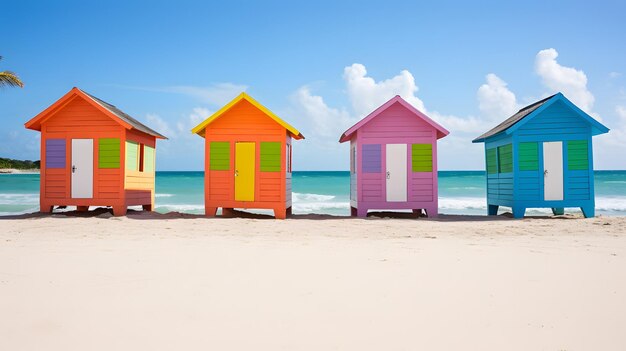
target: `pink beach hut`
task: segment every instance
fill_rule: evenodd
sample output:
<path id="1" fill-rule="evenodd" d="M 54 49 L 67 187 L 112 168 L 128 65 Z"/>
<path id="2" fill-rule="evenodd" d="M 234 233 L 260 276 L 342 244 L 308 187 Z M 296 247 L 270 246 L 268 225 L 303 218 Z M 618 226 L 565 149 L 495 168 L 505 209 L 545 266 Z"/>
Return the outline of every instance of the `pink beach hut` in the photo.
<path id="1" fill-rule="evenodd" d="M 436 217 L 438 213 L 437 140 L 449 134 L 447 130 L 418 110 L 399 96 L 395 96 L 342 134 L 339 143 L 350 141 L 350 199 L 352 216 L 366 217 L 368 210 L 390 210 L 411 209 L 416 214 L 423 209 L 429 217 Z"/>

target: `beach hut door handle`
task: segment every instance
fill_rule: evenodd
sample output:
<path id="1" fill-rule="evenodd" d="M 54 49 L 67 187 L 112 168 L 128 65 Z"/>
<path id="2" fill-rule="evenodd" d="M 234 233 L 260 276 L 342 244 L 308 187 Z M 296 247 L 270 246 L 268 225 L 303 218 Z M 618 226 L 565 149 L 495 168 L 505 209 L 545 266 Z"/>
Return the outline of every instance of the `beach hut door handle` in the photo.
<path id="1" fill-rule="evenodd" d="M 74 164 L 72 167 L 72 173 L 75 173 L 76 169 L 76 167 Z"/>
<path id="2" fill-rule="evenodd" d="M 390 179 L 390 173 L 388 170 L 386 173 L 386 178 L 389 179 Z"/>
<path id="3" fill-rule="evenodd" d="M 544 177 L 547 176 L 548 172 L 548 170 L 544 170 Z"/>
<path id="4" fill-rule="evenodd" d="M 238 175 L 238 170 L 235 170 L 234 176 L 237 177 Z"/>

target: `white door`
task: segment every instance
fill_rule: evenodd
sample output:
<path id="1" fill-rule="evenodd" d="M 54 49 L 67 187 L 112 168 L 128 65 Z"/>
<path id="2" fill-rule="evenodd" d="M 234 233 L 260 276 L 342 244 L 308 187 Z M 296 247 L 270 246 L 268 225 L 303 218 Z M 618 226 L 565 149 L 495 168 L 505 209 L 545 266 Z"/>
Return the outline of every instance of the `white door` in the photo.
<path id="1" fill-rule="evenodd" d="M 72 157 L 71 178 L 71 198 L 93 198 L 93 139 L 72 139 L 72 148 L 71 153 Z"/>
<path id="2" fill-rule="evenodd" d="M 562 142 L 545 142 L 543 145 L 544 171 L 544 200 L 563 200 L 563 185 L 564 181 L 563 176 L 563 155 Z"/>
<path id="3" fill-rule="evenodd" d="M 407 144 L 386 144 L 386 201 L 393 202 L 407 202 Z"/>

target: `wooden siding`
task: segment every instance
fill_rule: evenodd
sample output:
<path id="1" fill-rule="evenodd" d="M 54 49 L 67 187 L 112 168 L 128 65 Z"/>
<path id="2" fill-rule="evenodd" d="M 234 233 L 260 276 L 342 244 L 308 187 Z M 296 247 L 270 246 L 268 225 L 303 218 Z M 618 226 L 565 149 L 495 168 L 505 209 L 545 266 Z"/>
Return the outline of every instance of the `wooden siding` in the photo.
<path id="1" fill-rule="evenodd" d="M 374 143 L 388 144 L 391 143 L 403 143 L 407 144 L 414 143 L 431 143 L 434 128 L 429 124 L 413 115 L 412 113 L 399 103 L 395 103 L 370 122 L 365 125 L 358 131 L 360 140 L 363 144 Z M 375 142 L 370 142 L 369 139 L 375 139 Z"/>
<path id="2" fill-rule="evenodd" d="M 563 204 L 570 204 L 570 200 L 579 201 L 586 201 L 593 200 L 592 168 L 589 156 L 591 128 L 589 124 L 585 121 L 574 111 L 563 102 L 557 101 L 518 129 L 515 137 L 520 141 L 520 145 L 529 142 L 537 143 L 538 163 L 538 172 L 523 172 L 524 168 L 520 168 L 515 200 L 538 206 L 544 204 L 543 173 L 544 169 L 543 162 L 543 142 L 558 141 L 563 141 L 564 173 L 564 197 Z M 521 148 L 518 153 L 523 152 Z"/>
<path id="3" fill-rule="evenodd" d="M 437 159 L 436 155 L 437 129 L 415 114 L 400 103 L 394 103 L 381 112 L 358 129 L 354 138 L 357 143 L 357 170 L 356 179 L 351 179 L 351 184 L 355 183 L 357 191 L 356 201 L 351 201 L 357 209 L 358 216 L 363 216 L 367 209 L 427 209 L 429 216 L 437 214 Z M 386 156 L 385 151 L 389 144 L 403 144 L 407 149 L 406 159 L 407 165 L 407 196 L 406 201 L 395 202 L 386 200 Z M 370 152 L 372 147 L 376 147 L 376 154 Z"/>
<path id="4" fill-rule="evenodd" d="M 415 202 L 428 202 L 433 201 L 434 193 L 434 184 L 432 175 L 430 173 L 420 172 L 411 172 L 409 182 L 410 180 L 411 184 L 413 191 L 409 192 L 408 201 Z"/>
<path id="5" fill-rule="evenodd" d="M 580 118 L 578 114 L 562 102 L 558 101 L 553 104 L 519 128 L 516 134 L 521 142 L 528 141 L 558 141 L 574 139 L 586 139 L 591 132 L 591 127 L 587 122 Z"/>
<path id="6" fill-rule="evenodd" d="M 514 182 L 514 172 L 502 173 L 487 173 L 487 196 L 489 204 L 509 205 L 513 202 Z M 488 169 L 494 167 L 494 165 L 489 163 L 494 161 L 489 159 L 495 157 L 496 160 L 495 165 L 497 172 L 501 169 L 500 163 L 499 149 L 503 146 L 512 144 L 512 137 L 508 136 L 498 136 L 500 137 L 495 137 L 485 143 Z M 495 150 L 490 153 L 490 150 Z"/>
<path id="7" fill-rule="evenodd" d="M 286 171 L 286 144 L 292 142 L 286 129 L 278 124 L 271 118 L 246 100 L 242 100 L 209 124 L 204 132 L 205 140 L 205 207 L 210 208 L 216 207 L 255 208 L 287 208 L 291 206 L 291 174 Z M 254 201 L 235 201 L 234 176 L 234 166 L 236 157 L 234 146 L 236 142 L 253 142 L 255 146 L 255 161 L 256 165 L 255 174 Z M 224 170 L 212 170 L 210 161 L 213 142 L 229 142 L 228 167 Z"/>
<path id="8" fill-rule="evenodd" d="M 65 151 L 66 164 L 64 168 L 52 169 L 43 168 L 41 178 L 41 202 L 42 208 L 53 205 L 118 205 L 123 198 L 120 194 L 123 186 L 120 169 L 100 169 L 99 164 L 99 139 L 115 138 L 119 141 L 123 138 L 124 128 L 80 97 L 75 97 L 60 107 L 51 115 L 41 122 L 42 142 L 42 161 L 47 157 L 46 140 L 57 139 L 65 140 L 66 145 L 70 145 L 72 139 L 94 139 L 94 164 L 93 199 L 71 199 L 71 148 L 66 146 Z"/>
<path id="9" fill-rule="evenodd" d="M 358 194 L 357 190 L 358 186 L 358 174 L 357 170 L 358 166 L 357 162 L 358 158 L 357 153 L 357 148 L 356 135 L 350 142 L 350 198 L 351 206 L 356 208 L 358 205 Z"/>

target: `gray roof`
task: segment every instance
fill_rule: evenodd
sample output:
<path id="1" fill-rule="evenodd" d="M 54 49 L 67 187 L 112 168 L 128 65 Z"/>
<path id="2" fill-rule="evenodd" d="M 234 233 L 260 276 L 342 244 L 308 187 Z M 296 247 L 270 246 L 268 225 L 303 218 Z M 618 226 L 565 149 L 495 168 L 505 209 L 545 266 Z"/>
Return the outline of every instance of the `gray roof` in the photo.
<path id="1" fill-rule="evenodd" d="M 167 139 L 166 137 L 146 126 L 132 117 L 120 110 L 115 106 L 104 101 L 82 90 L 81 91 L 85 94 L 91 98 L 97 103 L 119 118 L 123 121 L 131 125 L 133 128 L 150 135 L 160 138 Z"/>
<path id="2" fill-rule="evenodd" d="M 539 108 L 557 94 L 555 94 L 546 98 L 529 105 L 521 109 L 515 114 L 504 121 L 492 129 L 477 138 L 472 141 L 474 142 L 478 142 L 482 141 L 487 138 L 493 136 L 502 132 L 506 130 L 514 125 Z"/>

